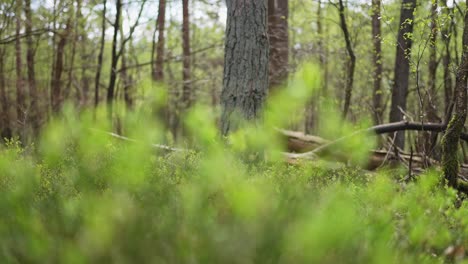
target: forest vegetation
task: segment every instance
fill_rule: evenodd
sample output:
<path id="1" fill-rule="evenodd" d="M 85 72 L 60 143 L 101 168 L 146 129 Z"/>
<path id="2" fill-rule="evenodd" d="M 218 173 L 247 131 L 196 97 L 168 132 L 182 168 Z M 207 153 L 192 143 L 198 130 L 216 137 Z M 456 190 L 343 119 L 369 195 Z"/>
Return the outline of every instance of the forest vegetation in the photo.
<path id="1" fill-rule="evenodd" d="M 468 75 L 468 0 L 4 0 L 0 0 L 0 211 L 0 263 L 468 263 L 468 133 L 466 128 Z"/>

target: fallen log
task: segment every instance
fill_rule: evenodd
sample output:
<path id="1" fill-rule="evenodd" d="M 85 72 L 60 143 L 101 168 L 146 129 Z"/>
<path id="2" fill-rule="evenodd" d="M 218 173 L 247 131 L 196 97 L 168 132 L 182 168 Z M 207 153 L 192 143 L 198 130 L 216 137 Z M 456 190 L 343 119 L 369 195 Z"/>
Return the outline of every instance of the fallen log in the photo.
<path id="1" fill-rule="evenodd" d="M 323 155 L 327 147 L 332 145 L 337 141 L 331 141 L 317 136 L 307 135 L 301 132 L 283 130 L 279 130 L 286 140 L 286 146 L 288 151 L 285 155 L 288 163 L 293 164 L 297 164 L 304 161 L 322 159 L 331 159 L 334 161 L 347 163 L 347 159 L 346 155 L 337 155 L 331 156 Z M 440 163 L 436 160 L 430 158 L 420 153 L 408 153 L 401 151 L 396 152 L 387 150 L 370 150 L 369 155 L 369 159 L 367 163 L 363 168 L 364 169 L 372 171 L 384 166 L 396 167 L 403 164 L 413 174 L 418 174 L 430 167 L 440 167 Z M 414 130 L 416 124 L 407 122 L 399 122 L 385 125 L 376 126 L 371 128 L 360 131 L 358 133 L 369 131 L 373 131 L 379 134 L 384 133 L 388 133 L 396 131 L 395 129 Z M 459 183 L 461 191 L 468 193 L 468 164 L 461 164 L 459 171 Z M 426 131 L 442 132 L 445 126 L 438 124 L 429 124 Z M 356 134 L 356 132 L 351 135 L 337 140 L 338 141 L 343 140 Z M 461 136 L 468 138 L 466 134 Z"/>

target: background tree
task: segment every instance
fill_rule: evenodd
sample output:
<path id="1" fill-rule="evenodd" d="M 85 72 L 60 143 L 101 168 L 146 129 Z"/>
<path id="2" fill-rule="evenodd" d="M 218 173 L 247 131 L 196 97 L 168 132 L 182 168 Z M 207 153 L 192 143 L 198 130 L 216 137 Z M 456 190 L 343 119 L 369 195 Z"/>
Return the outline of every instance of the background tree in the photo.
<path id="1" fill-rule="evenodd" d="M 372 34 L 374 51 L 373 52 L 373 64 L 374 68 L 373 75 L 374 80 L 373 97 L 373 118 L 375 126 L 382 123 L 383 110 L 382 101 L 382 96 L 383 92 L 381 87 L 382 81 L 383 68 L 382 61 L 382 55 L 381 57 L 382 49 L 381 44 L 382 40 L 381 25 L 381 0 L 372 0 Z"/>
<path id="2" fill-rule="evenodd" d="M 414 11 L 416 7 L 416 0 L 403 0 L 401 6 L 400 20 L 398 33 L 396 53 L 394 73 L 394 84 L 392 90 L 392 97 L 389 122 L 397 122 L 403 120 L 404 113 L 406 109 L 408 89 L 409 82 L 410 66 L 411 50 L 413 35 L 414 15 Z M 405 136 L 404 132 L 397 132 L 394 141 L 394 145 L 404 150 L 405 142 Z"/>
<path id="3" fill-rule="evenodd" d="M 165 29 L 165 22 L 166 4 L 166 0 L 160 0 L 159 3 L 158 14 L 156 22 L 156 27 L 158 31 L 158 37 L 155 62 L 154 65 L 153 79 L 157 81 L 164 81 L 164 62 L 163 64 L 164 55 L 165 35 L 164 37 Z"/>
<path id="4" fill-rule="evenodd" d="M 349 58 L 347 62 L 347 68 L 345 86 L 345 96 L 343 109 L 342 116 L 345 119 L 348 114 L 350 105 L 351 105 L 352 94 L 354 81 L 354 77 L 356 62 L 356 58 L 351 40 L 350 34 L 348 28 L 345 15 L 345 7 L 342 0 L 338 0 L 338 6 L 340 21 L 340 26 L 343 33 L 346 45 L 347 54 Z"/>
<path id="5" fill-rule="evenodd" d="M 101 20 L 101 32 L 100 41 L 99 52 L 97 58 L 97 68 L 95 77 L 94 98 L 94 106 L 97 107 L 99 103 L 99 93 L 100 81 L 102 66 L 104 50 L 105 41 L 106 23 L 107 0 L 103 0 L 103 8 Z"/>
<path id="6" fill-rule="evenodd" d="M 24 138 L 24 129 L 26 125 L 26 118 L 28 110 L 26 104 L 26 96 L 24 87 L 23 70 L 22 72 L 23 66 L 22 55 L 23 57 L 21 41 L 22 16 L 21 14 L 23 10 L 22 1 L 18 0 L 16 3 L 16 20 L 16 28 L 15 32 L 16 36 L 15 43 L 16 67 L 16 112 L 17 116 L 16 121 L 17 129 L 17 133 Z"/>
<path id="7" fill-rule="evenodd" d="M 190 38 L 190 25 L 189 0 L 183 0 L 183 11 L 182 34 L 183 56 L 183 76 L 182 81 L 183 79 L 182 98 L 182 106 L 183 112 L 190 107 L 192 103 L 192 93 L 191 66 L 191 61 Z"/>
<path id="8" fill-rule="evenodd" d="M 289 15 L 288 0 L 268 0 L 268 32 L 270 44 L 269 81 L 270 87 L 273 88 L 282 84 L 287 79 L 289 67 L 289 32 L 288 23 Z"/>

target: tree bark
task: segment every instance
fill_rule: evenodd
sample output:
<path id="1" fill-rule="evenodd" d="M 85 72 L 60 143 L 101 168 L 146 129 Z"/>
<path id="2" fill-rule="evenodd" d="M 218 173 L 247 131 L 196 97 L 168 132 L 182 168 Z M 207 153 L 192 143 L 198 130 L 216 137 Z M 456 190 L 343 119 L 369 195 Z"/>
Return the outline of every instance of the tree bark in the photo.
<path id="1" fill-rule="evenodd" d="M 26 101 L 26 96 L 24 86 L 24 82 L 22 72 L 23 65 L 22 58 L 21 37 L 20 39 L 21 31 L 21 22 L 22 4 L 23 6 L 22 0 L 17 0 L 16 3 L 16 20 L 15 18 L 16 26 L 15 32 L 16 36 L 15 44 L 16 66 L 16 103 L 17 121 L 18 127 L 17 129 L 20 135 L 24 135 L 20 132 L 24 130 L 26 119 L 27 110 Z"/>
<path id="2" fill-rule="evenodd" d="M 395 64 L 394 73 L 394 83 L 392 91 L 392 98 L 390 114 L 390 122 L 397 122 L 403 120 L 403 115 L 402 111 L 406 110 L 408 87 L 410 68 L 410 63 L 412 40 L 414 13 L 416 5 L 416 0 L 403 0 L 401 8 L 400 20 L 397 43 Z M 405 136 L 404 132 L 397 132 L 394 144 L 399 148 L 404 149 L 405 143 Z"/>
<path id="3" fill-rule="evenodd" d="M 182 101 L 182 105 L 183 103 L 182 109 L 186 109 L 190 107 L 192 102 L 192 96 L 191 73 L 191 65 L 190 42 L 190 28 L 189 5 L 189 0 L 183 0 L 183 23 L 182 28 L 183 50 L 183 78 Z"/>
<path id="4" fill-rule="evenodd" d="M 122 39 L 121 48 L 121 64 L 122 70 L 120 71 L 122 83 L 123 85 L 123 91 L 124 101 L 127 109 L 132 109 L 133 105 L 133 97 L 131 93 L 131 89 L 132 83 L 131 77 L 128 73 L 126 66 L 127 66 L 127 52 Z M 120 33 L 122 37 L 124 34 L 122 24 L 120 27 Z"/>
<path id="5" fill-rule="evenodd" d="M 102 67 L 104 48 L 105 42 L 106 20 L 106 18 L 107 0 L 103 0 L 104 8 L 103 7 L 101 26 L 101 34 L 99 51 L 97 64 L 97 68 L 95 78 L 95 82 L 94 101 L 94 106 L 97 107 L 99 103 L 99 91 L 100 79 Z"/>
<path id="6" fill-rule="evenodd" d="M 267 9 L 266 0 L 227 0 L 227 18 L 225 44 L 225 59 L 224 64 L 223 87 L 221 98 L 222 107 L 221 126 L 221 131 L 223 135 L 227 135 L 231 131 L 235 129 L 237 125 L 234 112 L 242 118 L 246 120 L 252 120 L 259 117 L 265 100 L 268 88 L 269 60 L 269 45 L 267 29 Z"/>
<path id="7" fill-rule="evenodd" d="M 55 60 L 53 72 L 51 80 L 51 97 L 52 113 L 58 113 L 61 109 L 63 101 L 62 87 L 61 78 L 63 72 L 65 49 L 71 29 L 71 18 L 69 18 L 66 23 L 66 27 L 65 32 L 61 33 L 59 37 L 59 42 L 58 42 L 55 56 Z"/>
<path id="8" fill-rule="evenodd" d="M 346 48 L 349 58 L 347 65 L 347 72 L 346 76 L 345 97 L 344 106 L 342 114 L 343 119 L 345 119 L 349 111 L 349 106 L 350 108 L 353 87 L 355 67 L 356 61 L 356 57 L 352 46 L 350 37 L 344 12 L 345 12 L 345 8 L 342 0 L 339 0 L 339 6 L 340 26 L 343 32 L 346 44 Z"/>
<path id="9" fill-rule="evenodd" d="M 373 117 L 375 126 L 382 123 L 383 112 L 382 99 L 382 90 L 381 86 L 382 82 L 382 76 L 383 70 L 381 52 L 382 54 L 381 40 L 382 42 L 381 29 L 381 0 L 372 0 L 372 24 L 373 52 L 373 64 L 374 68 L 373 75 L 374 79 L 373 96 Z"/>
<path id="10" fill-rule="evenodd" d="M 442 161 L 444 177 L 448 185 L 455 188 L 458 187 L 457 178 L 459 167 L 459 162 L 457 154 L 460 134 L 461 134 L 466 120 L 467 112 L 467 92 L 468 66 L 468 12 L 465 11 L 463 39 L 463 49 L 462 58 L 456 74 L 456 84 L 454 92 L 456 96 L 455 105 L 455 112 L 449 124 L 446 132 L 442 140 Z M 467 1 L 467 7 L 468 5 L 468 0 Z"/>
<path id="11" fill-rule="evenodd" d="M 121 21 L 122 4 L 121 0 L 116 0 L 116 13 L 115 20 L 113 26 L 114 30 L 113 35 L 112 47 L 111 64 L 110 77 L 109 84 L 107 92 L 107 100 L 108 114 L 110 118 L 112 116 L 113 108 L 113 104 L 115 91 L 115 87 L 117 76 L 117 66 L 119 57 L 117 49 L 117 40 Z"/>
<path id="12" fill-rule="evenodd" d="M 1 106 L 0 121 L 0 136 L 2 140 L 6 138 L 11 138 L 12 136 L 11 122 L 10 118 L 9 103 L 5 75 L 5 71 L 4 67 L 5 63 L 5 49 L 0 47 L 0 102 Z"/>
<path id="13" fill-rule="evenodd" d="M 444 74 L 443 72 L 444 80 L 444 118 L 446 121 L 450 119 L 449 112 L 450 107 L 451 109 L 453 94 L 453 85 L 452 74 L 450 69 L 451 57 L 450 42 L 451 44 L 451 30 L 453 23 L 453 14 L 452 9 L 448 8 L 447 4 L 447 0 L 443 1 L 444 7 L 444 14 L 448 17 L 449 21 L 445 23 L 441 31 L 441 37 L 444 43 L 444 50 L 442 64 L 443 62 Z"/>
<path id="14" fill-rule="evenodd" d="M 327 84 L 327 73 L 326 54 L 322 39 L 323 35 L 322 18 L 322 5 L 321 0 L 318 0 L 317 6 L 316 17 L 316 22 L 318 39 L 317 43 L 318 49 L 318 56 L 321 67 L 324 69 L 323 74 L 323 79 L 321 92 L 319 96 L 314 98 L 310 98 L 306 106 L 305 113 L 305 117 L 304 130 L 306 134 L 311 134 L 314 128 L 318 127 L 319 118 L 317 118 L 318 113 L 317 113 L 320 108 L 320 96 L 326 96 Z"/>
<path id="15" fill-rule="evenodd" d="M 433 1 L 431 8 L 431 32 L 429 38 L 429 51 L 428 74 L 428 80 L 427 84 L 428 90 L 428 97 L 424 106 L 427 119 L 427 121 L 432 122 L 439 122 L 441 121 L 437 114 L 438 98 L 436 83 L 437 71 L 438 64 L 437 59 L 437 49 L 436 44 L 438 31 L 437 18 L 437 12 L 438 6 L 437 1 Z M 422 135 L 423 140 L 419 147 L 423 149 L 418 152 L 421 152 L 428 156 L 432 154 L 433 146 L 434 148 L 437 138 L 437 134 L 435 133 L 423 132 Z"/>
<path id="16" fill-rule="evenodd" d="M 165 30 L 165 20 L 166 4 L 166 0 L 159 0 L 159 10 L 157 20 L 158 39 L 157 44 L 156 55 L 156 59 L 154 65 L 153 79 L 156 81 L 164 81 L 164 60 Z"/>
<path id="17" fill-rule="evenodd" d="M 31 10 L 31 0 L 25 0 L 25 4 L 24 8 L 26 20 L 25 27 L 26 34 L 27 52 L 27 61 L 28 79 L 28 83 L 30 99 L 30 110 L 29 119 L 33 129 L 33 133 L 37 134 L 39 129 L 40 123 L 40 113 L 38 105 L 38 96 L 36 83 L 35 70 L 35 56 L 33 39 L 32 34 L 32 23 L 33 25 Z"/>
<path id="18" fill-rule="evenodd" d="M 91 57 L 89 51 L 89 43 L 87 34 L 86 29 L 86 21 L 83 16 L 82 7 L 82 0 L 77 0 L 77 21 L 78 19 L 77 35 L 79 38 L 79 43 L 81 55 L 80 56 L 81 63 L 84 63 Z M 77 89 L 79 96 L 77 99 L 79 106 L 88 106 L 88 102 L 90 85 L 90 77 L 88 73 L 88 67 L 81 67 L 81 89 Z"/>
<path id="19" fill-rule="evenodd" d="M 289 50 L 288 18 L 289 18 L 288 0 L 268 0 L 268 32 L 270 43 L 269 77 L 270 91 L 284 83 L 288 76 Z"/>
<path id="20" fill-rule="evenodd" d="M 70 33 L 73 36 L 70 36 L 71 42 L 71 57 L 69 60 L 69 65 L 67 71 L 68 75 L 63 98 L 64 100 L 68 100 L 71 92 L 71 88 L 74 76 L 74 66 L 75 62 L 76 52 L 77 43 L 79 38 L 77 30 L 79 21 L 78 20 L 78 10 L 77 10 L 74 18 L 71 24 L 69 25 L 71 26 Z M 70 7 L 71 11 L 70 10 L 71 16 L 74 12 L 74 7 Z"/>

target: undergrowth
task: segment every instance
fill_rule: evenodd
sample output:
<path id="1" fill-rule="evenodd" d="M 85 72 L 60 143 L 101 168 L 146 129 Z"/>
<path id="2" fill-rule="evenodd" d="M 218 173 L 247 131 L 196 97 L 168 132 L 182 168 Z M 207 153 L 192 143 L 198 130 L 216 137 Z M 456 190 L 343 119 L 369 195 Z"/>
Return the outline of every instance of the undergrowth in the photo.
<path id="1" fill-rule="evenodd" d="M 286 165 L 273 127 L 289 118 L 281 111 L 267 110 L 263 126 L 248 126 L 235 132 L 228 138 L 220 138 L 207 110 L 198 107 L 187 117 L 186 126 L 192 150 L 170 151 L 155 148 L 149 142 L 163 142 L 162 129 L 148 118 L 154 109 L 141 105 L 142 112 L 124 114 L 125 135 L 139 141 L 129 142 L 114 138 L 102 131 L 111 131 L 111 126 L 101 114 L 77 113 L 68 110 L 46 127 L 36 145 L 26 149 L 13 140 L 0 150 L 0 263 L 448 263 L 453 262 L 468 263 L 464 253 L 468 246 L 468 205 L 458 197 L 455 191 L 440 185 L 440 173 L 433 171 L 421 175 L 413 182 L 401 183 L 391 170 L 372 173 L 358 169 L 368 153 L 368 135 L 357 136 L 336 147 L 339 151 L 350 155 L 350 166 L 332 169 L 317 161 L 305 161 L 296 165 Z M 351 129 L 337 118 L 328 118 L 329 122 L 338 122 L 333 129 L 332 123 L 324 125 L 338 137 Z M 301 76 L 294 86 L 317 86 L 314 78 Z M 303 98 L 303 92 L 287 90 L 279 98 Z"/>

